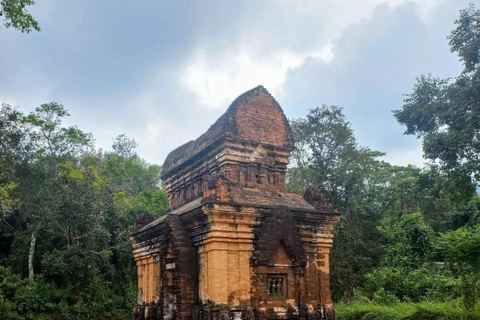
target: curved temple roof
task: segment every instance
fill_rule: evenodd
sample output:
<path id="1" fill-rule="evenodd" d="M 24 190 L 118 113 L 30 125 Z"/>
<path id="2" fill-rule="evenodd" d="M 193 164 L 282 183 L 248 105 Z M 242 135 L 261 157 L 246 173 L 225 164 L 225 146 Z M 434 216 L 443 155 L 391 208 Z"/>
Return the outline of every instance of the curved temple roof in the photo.
<path id="1" fill-rule="evenodd" d="M 234 100 L 227 110 L 205 133 L 195 140 L 190 141 L 172 151 L 167 157 L 163 165 L 163 177 L 167 174 L 204 150 L 218 140 L 225 137 L 291 149 L 295 148 L 292 134 L 287 120 L 279 104 L 267 90 L 262 86 L 258 86 L 244 93 Z"/>

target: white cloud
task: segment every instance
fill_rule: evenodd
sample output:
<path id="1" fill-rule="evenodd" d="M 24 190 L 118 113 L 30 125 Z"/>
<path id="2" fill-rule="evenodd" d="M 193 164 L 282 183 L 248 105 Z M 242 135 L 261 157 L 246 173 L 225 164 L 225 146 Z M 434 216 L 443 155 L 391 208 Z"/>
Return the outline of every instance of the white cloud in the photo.
<path id="1" fill-rule="evenodd" d="M 393 165 L 406 166 L 410 164 L 419 167 L 423 167 L 423 164 L 428 161 L 423 158 L 423 153 L 422 148 L 420 143 L 418 143 L 417 146 L 404 150 L 392 151 L 388 153 L 382 158 L 386 161 Z"/>
<path id="2" fill-rule="evenodd" d="M 360 136 L 365 132 L 361 143 L 377 149 L 390 151 L 374 141 L 373 127 L 381 127 L 383 123 L 394 121 L 389 110 L 396 107 L 380 101 L 395 84 L 379 91 L 380 86 L 392 82 L 384 79 L 391 66 L 378 59 L 367 59 L 381 42 L 394 46 L 396 40 L 376 35 L 378 29 L 388 29 L 390 22 L 377 18 L 369 28 L 368 21 L 374 20 L 376 8 L 382 3 L 389 3 L 381 13 L 385 16 L 411 0 L 369 0 L 293 1 L 248 1 L 223 3 L 211 1 L 186 5 L 153 1 L 116 6 L 113 15 L 104 14 L 113 8 L 111 2 L 91 3 L 78 0 L 72 0 L 59 5 L 48 2 L 39 3 L 33 8 L 42 26 L 42 32 L 25 35 L 8 29 L 0 32 L 0 43 L 8 43 L 0 52 L 0 101 L 18 105 L 26 112 L 43 103 L 54 100 L 65 105 L 73 116 L 67 121 L 95 134 L 98 147 L 110 147 L 112 137 L 124 133 L 138 141 L 140 154 L 152 162 L 161 163 L 170 150 L 203 133 L 225 110 L 233 99 L 246 90 L 262 83 L 278 99 L 289 117 L 304 117 L 308 109 L 322 103 L 342 105 Z M 405 63 L 397 68 L 395 78 L 401 78 L 407 71 L 414 75 L 405 81 L 409 90 L 415 76 L 425 72 L 434 72 L 446 61 L 442 55 L 430 56 L 430 64 Z M 426 19 L 449 0 L 415 0 L 414 10 Z M 419 19 L 410 15 L 394 25 L 401 29 Z M 359 105 L 366 120 L 354 116 L 353 105 Z M 401 145 L 384 138 L 398 150 L 409 147 L 410 140 Z M 366 104 L 359 99 L 368 94 L 375 97 Z M 380 113 L 380 105 L 388 109 L 388 118 Z M 450 29 L 440 30 L 443 42 Z M 421 51 L 424 42 L 413 42 Z M 364 36 L 351 29 L 362 28 Z M 402 30 L 396 37 L 400 38 L 409 30 Z M 419 32 L 405 37 L 422 37 Z M 451 5 L 455 11 L 464 4 Z M 392 131 L 391 135 L 397 137 L 400 133 Z"/>
<path id="3" fill-rule="evenodd" d="M 187 65 L 182 72 L 182 79 L 188 90 L 197 96 L 201 106 L 210 109 L 225 108 L 232 99 L 241 93 L 260 84 L 264 85 L 271 93 L 275 95 L 280 93 L 288 71 L 302 65 L 305 59 L 312 57 L 328 64 L 333 58 L 332 46 L 328 45 L 317 52 L 308 52 L 302 55 L 287 51 L 273 53 L 268 59 L 260 59 L 246 50 L 225 55 L 219 60 L 212 61 L 203 50 L 198 51 L 194 58 Z"/>
<path id="4" fill-rule="evenodd" d="M 245 51 L 227 54 L 219 61 L 210 61 L 205 52 L 200 50 L 193 59 L 182 72 L 182 78 L 187 88 L 197 96 L 201 105 L 207 108 L 225 108 L 232 98 L 247 90 L 260 84 L 264 85 L 273 93 L 278 92 L 286 76 L 287 70 L 298 66 L 303 62 L 303 57 L 293 54 L 288 51 L 276 54 L 267 60 L 259 60 L 253 55 Z"/>
<path id="5" fill-rule="evenodd" d="M 166 156 L 165 151 L 168 150 L 172 150 L 181 144 L 184 139 L 189 139 L 186 130 L 179 130 L 168 123 L 168 120 L 158 115 L 151 115 L 145 124 L 140 127 L 135 128 L 130 134 L 139 144 L 138 149 L 139 154 L 149 162 L 157 162 L 156 159 Z"/>
<path id="6" fill-rule="evenodd" d="M 240 37 L 238 42 L 234 42 L 220 55 L 215 51 L 209 55 L 207 49 L 198 49 L 191 59 L 185 63 L 181 72 L 183 81 L 189 91 L 196 95 L 201 106 L 210 109 L 224 108 L 234 96 L 259 84 L 266 86 L 274 94 L 280 94 L 288 71 L 301 65 L 305 60 L 309 58 L 328 63 L 333 60 L 332 41 L 339 36 L 345 28 L 362 19 L 369 18 L 378 4 L 387 3 L 393 8 L 408 2 L 414 2 L 420 15 L 427 17 L 429 13 L 441 0 L 369 0 L 361 2 L 342 1 L 327 3 L 323 6 L 313 2 L 307 2 L 302 5 L 303 9 L 295 6 L 288 2 L 276 7 L 276 12 L 272 12 L 264 22 L 252 21 L 251 36 L 246 38 Z M 284 38 L 284 45 L 278 49 L 270 50 L 266 45 L 271 43 L 272 31 L 275 24 L 283 23 L 282 14 L 291 14 L 305 15 L 305 21 L 318 16 L 318 30 L 329 30 L 319 43 L 315 30 L 301 30 L 312 35 L 309 43 L 302 43 L 303 49 L 299 50 L 293 46 L 292 41 L 298 34 L 285 35 L 279 34 L 279 38 Z M 297 21 L 293 20 L 292 30 L 296 30 L 303 21 Z M 325 10 L 329 12 L 327 19 L 323 18 Z M 306 27 L 310 27 L 312 21 L 306 21 Z M 335 28 L 327 27 L 330 22 Z M 257 20 L 254 14 L 251 20 Z M 324 45 L 317 47 L 322 41 Z M 260 56 L 258 51 L 262 51 Z"/>

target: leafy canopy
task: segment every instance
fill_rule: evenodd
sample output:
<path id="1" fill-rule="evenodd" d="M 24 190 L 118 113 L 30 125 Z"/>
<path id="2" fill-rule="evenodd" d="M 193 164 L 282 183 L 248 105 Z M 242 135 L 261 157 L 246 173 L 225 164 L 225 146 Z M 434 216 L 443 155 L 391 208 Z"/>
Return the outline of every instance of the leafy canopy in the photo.
<path id="1" fill-rule="evenodd" d="M 129 314 L 136 297 L 136 268 L 129 236 L 132 231 L 134 218 L 137 213 L 146 211 L 158 217 L 168 206 L 168 201 L 164 190 L 160 189 L 161 166 L 146 163 L 135 151 L 136 142 L 122 135 L 114 139 L 113 151 L 106 152 L 93 150 L 93 137 L 74 126 L 65 126 L 65 120 L 69 115 L 67 110 L 60 104 L 52 102 L 40 106 L 27 115 L 4 103 L 0 110 L 0 265 L 9 267 L 0 270 L 0 319 L 72 319 L 123 318 Z M 2 281 L 3 274 L 15 280 L 27 274 L 27 257 L 32 252 L 33 281 Z M 32 251 L 31 238 L 36 240 Z"/>
<path id="2" fill-rule="evenodd" d="M 40 31 L 40 27 L 38 23 L 32 15 L 28 13 L 26 7 L 36 4 L 34 0 L 0 0 L 0 17 L 3 17 L 5 27 L 9 28 L 10 27 L 19 30 L 23 33 L 28 33 L 33 30 Z"/>
<path id="3" fill-rule="evenodd" d="M 398 122 L 406 126 L 406 134 L 415 134 L 423 139 L 424 156 L 429 159 L 438 161 L 444 169 L 450 171 L 465 175 L 473 175 L 476 180 L 480 182 L 480 38 L 480 12 L 472 5 L 460 12 L 460 17 L 455 23 L 457 28 L 452 31 L 448 39 L 452 52 L 456 52 L 465 67 L 462 73 L 454 79 L 442 79 L 427 75 L 423 75 L 418 78 L 411 93 L 407 95 L 401 110 L 395 110 L 394 114 Z"/>

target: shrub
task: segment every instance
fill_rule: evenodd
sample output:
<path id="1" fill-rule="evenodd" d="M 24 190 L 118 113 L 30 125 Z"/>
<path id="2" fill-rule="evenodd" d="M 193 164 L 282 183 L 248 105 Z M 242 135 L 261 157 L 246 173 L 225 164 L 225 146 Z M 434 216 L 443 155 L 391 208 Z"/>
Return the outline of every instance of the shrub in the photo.
<path id="1" fill-rule="evenodd" d="M 445 300 L 459 297 L 461 294 L 461 281 L 453 276 L 449 270 L 435 269 L 424 266 L 418 269 L 411 270 L 400 268 L 385 267 L 376 269 L 371 273 L 367 275 L 365 284 L 364 293 L 369 299 L 375 299 L 374 296 L 380 290 L 395 296 L 402 301 L 410 302 L 419 302 L 429 300 Z"/>
<path id="2" fill-rule="evenodd" d="M 9 269 L 0 266 L 0 319 L 5 320 L 72 320 L 95 319 L 131 319 L 131 311 L 129 306 L 133 305 L 134 290 L 130 288 L 125 288 L 128 294 L 116 292 L 109 286 L 94 281 L 84 288 L 78 288 L 68 285 L 62 288 L 53 282 L 45 280 L 42 276 L 37 276 L 34 282 L 23 280 Z"/>

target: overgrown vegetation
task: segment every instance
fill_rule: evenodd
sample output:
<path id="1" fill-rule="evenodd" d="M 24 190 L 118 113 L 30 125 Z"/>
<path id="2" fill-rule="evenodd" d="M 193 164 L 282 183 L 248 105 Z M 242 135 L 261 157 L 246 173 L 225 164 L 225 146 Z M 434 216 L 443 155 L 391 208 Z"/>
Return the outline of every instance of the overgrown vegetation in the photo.
<path id="1" fill-rule="evenodd" d="M 330 193 L 335 207 L 343 215 L 335 231 L 335 243 L 331 257 L 332 292 L 339 319 L 480 319 L 478 298 L 480 287 L 480 198 L 478 194 L 480 155 L 480 12 L 472 6 L 461 12 L 457 27 L 449 38 L 452 49 L 466 66 L 461 75 L 453 80 L 421 76 L 401 110 L 394 111 L 398 121 L 407 127 L 407 133 L 422 137 L 425 157 L 432 161 L 423 168 L 395 166 L 381 160 L 382 153 L 359 145 L 340 106 L 324 106 L 313 109 L 305 118 L 290 121 L 297 147 L 292 156 L 293 164 L 288 173 L 288 184 L 292 191 L 302 193 L 309 184 L 323 185 Z M 111 151 L 94 150 L 92 136 L 76 128 L 62 125 L 69 113 L 62 105 L 52 102 L 41 106 L 27 116 L 12 106 L 2 104 L 0 113 L 0 319 L 129 319 L 136 297 L 136 271 L 129 239 L 135 213 L 147 211 L 159 217 L 169 204 L 159 181 L 161 167 L 144 162 L 135 152 L 136 143 L 123 135 L 115 138 Z M 32 1 L 1 1 L 4 10 L 6 4 L 29 5 Z"/>
<path id="2" fill-rule="evenodd" d="M 453 320 L 471 320 L 480 318 L 480 310 L 466 310 L 463 305 L 456 302 L 447 302 L 449 303 L 439 302 L 435 303 L 429 302 L 423 302 L 421 303 L 399 303 L 392 306 L 388 305 L 382 305 L 371 303 L 356 303 L 350 304 L 340 303 L 336 305 L 337 317 L 340 320 L 421 320 L 430 319 Z"/>
<path id="3" fill-rule="evenodd" d="M 460 13 L 456 28 L 448 38 L 453 52 L 457 53 L 464 64 L 464 70 L 456 79 L 438 79 L 429 75 L 418 78 L 412 93 L 407 95 L 402 109 L 394 111 L 395 118 L 407 127 L 406 134 L 414 134 L 423 139 L 424 156 L 430 162 L 423 168 L 395 166 L 381 160 L 382 153 L 359 145 L 349 123 L 338 106 L 324 106 L 315 108 L 303 119 L 294 119 L 291 123 L 297 147 L 293 154 L 293 166 L 289 171 L 288 184 L 292 190 L 301 193 L 311 184 L 323 185 L 331 194 L 334 205 L 342 214 L 342 219 L 335 229 L 335 241 L 331 257 L 331 277 L 333 300 L 341 303 L 338 310 L 342 319 L 426 319 L 479 318 L 478 303 L 480 272 L 480 201 L 477 190 L 480 179 L 480 89 L 480 12 L 472 5 Z"/>
<path id="4" fill-rule="evenodd" d="M 106 152 L 92 150 L 93 138 L 75 127 L 64 127 L 62 121 L 69 115 L 62 105 L 51 103 L 40 106 L 35 112 L 25 115 L 8 105 L 2 105 L 0 112 L 1 133 L 0 138 L 1 191 L 0 195 L 1 213 L 0 261 L 2 266 L 0 270 L 0 319 L 81 319 L 129 317 L 136 298 L 136 269 L 129 240 L 135 214 L 144 211 L 159 215 L 167 208 L 166 193 L 160 189 L 160 166 L 146 164 L 135 152 L 136 142 L 121 135 L 114 140 L 113 151 Z"/>

